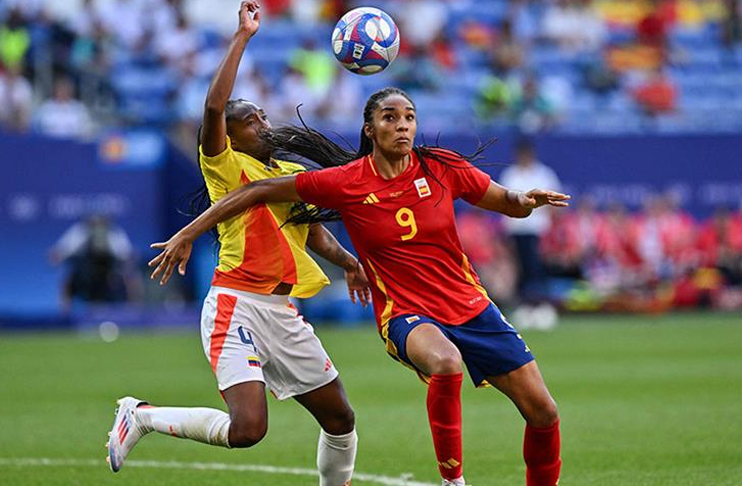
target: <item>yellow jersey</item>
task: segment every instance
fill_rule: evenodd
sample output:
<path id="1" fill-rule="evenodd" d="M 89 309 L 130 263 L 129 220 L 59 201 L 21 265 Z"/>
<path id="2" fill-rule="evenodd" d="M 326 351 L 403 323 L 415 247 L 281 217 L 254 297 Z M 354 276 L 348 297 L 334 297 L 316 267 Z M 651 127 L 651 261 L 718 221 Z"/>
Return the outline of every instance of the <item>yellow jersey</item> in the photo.
<path id="1" fill-rule="evenodd" d="M 259 203 L 243 213 L 217 225 L 220 240 L 219 261 L 211 285 L 269 295 L 281 283 L 293 284 L 291 296 L 305 298 L 313 296 L 330 282 L 319 266 L 308 254 L 305 249 L 309 229 L 308 225 L 284 225 L 294 203 Z M 211 202 L 214 203 L 235 189 L 254 181 L 295 174 L 305 170 L 301 165 L 275 160 L 276 167 L 270 167 L 244 153 L 233 151 L 231 142 L 229 138 L 224 152 L 212 157 L 205 156 L 199 146 L 199 161 Z"/>

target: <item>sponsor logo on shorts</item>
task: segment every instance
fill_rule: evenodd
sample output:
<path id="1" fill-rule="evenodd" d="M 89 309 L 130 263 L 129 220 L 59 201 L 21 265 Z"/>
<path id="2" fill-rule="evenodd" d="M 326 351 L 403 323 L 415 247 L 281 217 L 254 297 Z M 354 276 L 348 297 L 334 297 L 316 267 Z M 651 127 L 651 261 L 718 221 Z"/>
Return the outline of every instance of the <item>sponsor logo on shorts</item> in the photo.
<path id="1" fill-rule="evenodd" d="M 425 177 L 419 179 L 415 179 L 414 183 L 420 198 L 426 197 L 431 195 L 431 190 Z"/>
<path id="2" fill-rule="evenodd" d="M 326 372 L 328 372 L 332 367 L 333 366 L 331 360 L 328 358 L 327 358 L 325 363 L 324 370 Z"/>
<path id="3" fill-rule="evenodd" d="M 420 317 L 416 315 L 412 316 L 410 316 L 404 319 L 409 324 L 413 323 L 420 320 Z"/>
<path id="4" fill-rule="evenodd" d="M 250 356 L 247 358 L 249 367 L 252 367 L 261 368 L 261 364 L 260 359 L 256 356 Z"/>

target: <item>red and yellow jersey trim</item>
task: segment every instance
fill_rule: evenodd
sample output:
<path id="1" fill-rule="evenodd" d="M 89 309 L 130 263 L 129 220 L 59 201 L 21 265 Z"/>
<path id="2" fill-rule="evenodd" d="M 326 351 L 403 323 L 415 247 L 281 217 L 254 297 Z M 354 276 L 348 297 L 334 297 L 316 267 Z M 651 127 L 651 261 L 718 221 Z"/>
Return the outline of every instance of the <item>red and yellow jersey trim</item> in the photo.
<path id="1" fill-rule="evenodd" d="M 308 254 L 305 248 L 309 229 L 307 225 L 285 225 L 294 204 L 288 203 L 257 204 L 246 212 L 218 225 L 220 249 L 219 261 L 211 284 L 261 294 L 270 294 L 281 282 L 293 285 L 291 296 L 304 298 L 313 296 L 330 281 L 317 264 Z M 276 160 L 269 166 L 246 154 L 232 150 L 231 141 L 227 138 L 225 151 L 213 157 L 205 156 L 200 149 L 200 165 L 212 203 L 216 202 L 230 192 L 250 182 L 294 174 L 304 171 L 303 167 L 297 164 Z"/>
<path id="2" fill-rule="evenodd" d="M 471 284 L 488 300 L 490 300 L 486 290 L 481 284 L 474 276 L 473 272 L 472 267 L 467 256 L 462 251 L 462 263 L 461 268 L 463 272 L 465 279 Z"/>

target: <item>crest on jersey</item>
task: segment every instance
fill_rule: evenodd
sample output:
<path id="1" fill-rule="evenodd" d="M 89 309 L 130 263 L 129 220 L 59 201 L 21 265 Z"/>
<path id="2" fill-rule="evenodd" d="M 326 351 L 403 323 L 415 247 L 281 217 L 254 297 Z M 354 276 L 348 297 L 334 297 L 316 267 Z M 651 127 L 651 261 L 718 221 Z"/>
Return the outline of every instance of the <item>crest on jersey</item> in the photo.
<path id="1" fill-rule="evenodd" d="M 413 181 L 414 183 L 420 198 L 427 197 L 431 195 L 431 190 L 425 177 Z"/>

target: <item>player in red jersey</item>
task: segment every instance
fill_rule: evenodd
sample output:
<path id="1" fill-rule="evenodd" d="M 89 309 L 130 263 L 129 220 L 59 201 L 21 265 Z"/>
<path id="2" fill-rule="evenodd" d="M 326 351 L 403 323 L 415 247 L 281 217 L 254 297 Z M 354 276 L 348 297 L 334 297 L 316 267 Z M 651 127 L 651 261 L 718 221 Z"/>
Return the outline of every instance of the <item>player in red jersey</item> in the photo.
<path id="1" fill-rule="evenodd" d="M 491 384 L 510 397 L 526 420 L 524 447 L 528 486 L 556 486 L 561 466 L 558 411 L 527 345 L 487 296 L 460 245 L 454 221 L 454 200 L 461 198 L 474 205 L 513 217 L 527 217 L 533 209 L 544 205 L 567 206 L 568 195 L 537 189 L 524 193 L 511 191 L 497 184 L 458 153 L 438 148 L 413 145 L 417 127 L 415 105 L 407 94 L 395 88 L 387 88 L 372 95 L 365 106 L 360 150 L 352 155 L 313 130 L 290 127 L 275 129 L 267 135 L 273 146 L 332 168 L 254 183 L 234 191 L 164 243 L 152 245 L 163 250 L 150 264 L 157 267 L 153 273 L 167 280 L 175 267 L 188 258 L 192 241 L 216 224 L 260 202 L 305 201 L 320 208 L 293 215 L 293 223 L 341 217 L 370 279 L 377 322 L 389 354 L 414 369 L 429 384 L 427 407 L 439 468 L 444 485 L 463 485 L 460 388 L 462 381 L 462 360 L 467 366 L 476 386 Z"/>

